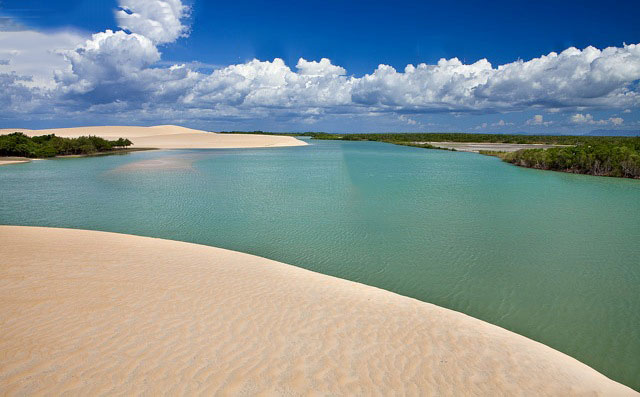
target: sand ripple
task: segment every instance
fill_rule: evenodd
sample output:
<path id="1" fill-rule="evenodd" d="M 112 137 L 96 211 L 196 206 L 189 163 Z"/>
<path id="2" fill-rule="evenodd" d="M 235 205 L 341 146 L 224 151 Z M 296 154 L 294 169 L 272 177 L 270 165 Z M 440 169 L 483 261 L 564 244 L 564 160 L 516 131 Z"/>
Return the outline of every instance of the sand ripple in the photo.
<path id="1" fill-rule="evenodd" d="M 632 390 L 616 383 L 566 355 L 498 327 L 449 310 L 381 290 L 237 252 L 186 243 L 108 233 L 58 229 L 0 226 L 0 393 L 10 395 L 53 394 L 95 395 L 128 394 L 167 394 L 240 395 L 269 394 L 370 395 L 582 395 L 586 394 L 635 395 Z"/>

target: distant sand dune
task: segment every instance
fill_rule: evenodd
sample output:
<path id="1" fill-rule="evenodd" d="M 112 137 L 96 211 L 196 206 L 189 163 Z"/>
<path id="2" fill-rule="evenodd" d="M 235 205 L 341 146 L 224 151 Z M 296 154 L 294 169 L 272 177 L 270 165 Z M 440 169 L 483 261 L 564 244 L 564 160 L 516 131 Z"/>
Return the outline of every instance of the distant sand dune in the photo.
<path id="1" fill-rule="evenodd" d="M 247 148 L 293 146 L 303 146 L 307 143 L 290 136 L 266 135 L 236 134 L 220 134 L 170 125 L 162 125 L 150 127 L 122 126 L 96 126 L 39 130 L 33 130 L 17 128 L 0 129 L 0 135 L 15 132 L 22 132 L 30 136 L 53 134 L 58 136 L 71 138 L 85 135 L 94 135 L 109 139 L 126 138 L 132 141 L 134 147 L 148 147 L 162 149 L 213 148 Z"/>
<path id="2" fill-rule="evenodd" d="M 363 395 L 597 395 L 638 395 L 630 389 L 612 381 L 587 366 L 551 348 L 474 318 L 383 290 L 323 275 L 247 254 L 194 244 L 110 233 L 61 229 L 0 226 L 0 393 L 9 395 L 60 394 L 86 395 L 175 394 L 232 395 L 276 394 Z"/>

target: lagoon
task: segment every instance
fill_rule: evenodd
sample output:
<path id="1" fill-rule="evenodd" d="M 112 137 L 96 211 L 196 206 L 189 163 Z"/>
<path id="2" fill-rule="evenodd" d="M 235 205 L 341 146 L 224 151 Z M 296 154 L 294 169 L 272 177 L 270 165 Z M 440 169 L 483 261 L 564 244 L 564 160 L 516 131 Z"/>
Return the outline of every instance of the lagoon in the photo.
<path id="1" fill-rule="evenodd" d="M 151 151 L 116 156 L 50 160 L 0 167 L 0 224 L 50 226 L 100 230 L 187 241 L 241 251 L 371 285 L 459 311 L 506 328 L 565 352 L 615 380 L 640 390 L 640 232 L 640 181 L 567 174 L 514 167 L 494 158 L 468 153 L 420 149 L 373 142 L 308 141 L 310 146 L 288 148 Z"/>

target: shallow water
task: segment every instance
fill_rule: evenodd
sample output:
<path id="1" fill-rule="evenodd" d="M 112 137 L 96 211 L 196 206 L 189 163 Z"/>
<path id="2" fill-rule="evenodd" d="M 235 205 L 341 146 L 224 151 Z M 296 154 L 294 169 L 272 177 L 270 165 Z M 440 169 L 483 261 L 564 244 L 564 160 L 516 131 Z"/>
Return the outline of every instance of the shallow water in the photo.
<path id="1" fill-rule="evenodd" d="M 0 223 L 93 229 L 188 241 L 246 252 L 379 287 L 456 310 L 499 325 L 563 351 L 616 380 L 640 390 L 640 181 L 567 174 L 513 167 L 495 158 L 469 153 L 419 149 L 372 142 L 340 142 L 310 141 L 310 146 L 294 148 L 195 150 L 132 153 L 128 155 L 43 161 L 0 167 Z"/>

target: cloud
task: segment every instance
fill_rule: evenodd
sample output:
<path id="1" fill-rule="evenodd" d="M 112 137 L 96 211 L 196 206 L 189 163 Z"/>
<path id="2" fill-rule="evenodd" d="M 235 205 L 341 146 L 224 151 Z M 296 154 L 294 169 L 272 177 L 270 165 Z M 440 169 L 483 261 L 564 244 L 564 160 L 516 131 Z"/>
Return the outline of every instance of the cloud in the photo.
<path id="1" fill-rule="evenodd" d="M 500 66 L 494 70 L 487 83 L 478 86 L 474 93 L 477 98 L 485 98 L 485 104 L 492 104 L 498 108 L 505 107 L 511 109 L 525 108 L 536 106 L 548 108 L 584 107 L 620 107 L 639 102 L 638 92 L 633 89 L 633 83 L 640 78 L 640 45 L 626 45 L 622 48 L 612 47 L 601 50 L 590 46 L 581 51 L 572 47 L 559 54 L 553 53 L 526 62 L 520 61 Z"/>
<path id="2" fill-rule="evenodd" d="M 407 125 L 411 125 L 414 126 L 418 124 L 419 123 L 415 120 L 411 118 L 404 115 L 399 115 L 398 118 L 401 121 L 407 124 Z"/>
<path id="3" fill-rule="evenodd" d="M 493 70 L 488 61 L 482 60 L 470 65 L 464 65 L 456 58 L 449 60 L 442 59 L 435 65 L 420 64 L 416 67 L 409 64 L 401 74 L 392 67 L 387 65 L 380 65 L 372 74 L 368 74 L 356 80 L 353 86 L 352 97 L 354 104 L 384 108 L 403 108 L 420 111 L 441 111 L 445 110 L 458 111 L 472 110 L 480 106 L 474 95 L 475 88 L 486 83 Z"/>
<path id="4" fill-rule="evenodd" d="M 29 88 L 26 84 L 33 82 L 30 76 L 19 75 L 15 73 L 0 73 L 0 107 L 3 113 L 8 113 L 18 115 L 24 114 L 28 112 L 33 112 L 41 105 L 41 101 L 45 96 L 38 88 Z"/>
<path id="5" fill-rule="evenodd" d="M 474 128 L 476 129 L 474 130 L 485 129 L 490 126 L 493 127 L 500 127 L 511 126 L 516 125 L 512 122 L 507 122 L 502 119 L 501 119 L 496 122 L 494 122 L 490 124 L 486 122 L 484 122 Z M 534 118 L 537 117 L 536 115 Z M 542 123 L 542 118 L 541 121 Z"/>
<path id="6" fill-rule="evenodd" d="M 0 73 L 9 73 L 14 72 L 31 78 L 26 85 L 50 88 L 54 88 L 56 84 L 54 80 L 54 70 L 65 70 L 69 69 L 69 64 L 60 52 L 73 48 L 82 42 L 85 38 L 75 33 L 65 32 L 54 32 L 44 33 L 26 30 L 27 31 L 0 31 Z"/>
<path id="7" fill-rule="evenodd" d="M 631 109 L 626 109 L 622 112 L 625 113 L 631 113 L 632 112 Z"/>
<path id="8" fill-rule="evenodd" d="M 272 61 L 253 60 L 244 64 L 233 65 L 214 71 L 209 75 L 202 78 L 185 97 L 184 102 L 192 106 L 208 106 L 221 111 L 226 107 L 234 107 L 229 112 L 269 109 L 276 111 L 285 109 L 290 113 L 292 109 L 300 113 L 309 112 L 317 113 L 334 110 L 339 111 L 338 107 L 349 107 L 351 103 L 350 91 L 352 78 L 343 77 L 344 69 L 335 66 L 327 59 L 316 62 L 309 62 L 301 58 L 297 64 L 298 72 L 292 71 L 281 59 L 277 58 Z"/>
<path id="9" fill-rule="evenodd" d="M 578 113 L 576 114 L 575 114 L 570 117 L 570 121 L 573 123 L 580 124 L 590 123 L 594 123 L 593 118 L 591 114 L 582 114 Z"/>
<path id="10" fill-rule="evenodd" d="M 492 126 L 497 127 L 511 126 L 515 124 L 511 122 L 505 122 L 504 120 L 500 119 L 499 121 L 491 124 Z"/>
<path id="11" fill-rule="evenodd" d="M 485 59 L 466 66 L 457 59 L 441 60 L 435 65 L 421 64 L 417 66 L 408 65 L 402 73 L 387 65 L 380 65 L 373 73 L 360 77 L 347 77 L 345 70 L 325 59 L 315 63 L 300 59 L 295 73 L 278 59 L 271 62 L 254 60 L 244 64 L 229 66 L 206 77 L 189 96 L 189 103 L 195 106 L 200 100 L 211 105 L 232 105 L 238 107 L 286 108 L 319 109 L 325 113 L 404 113 L 513 111 L 544 107 L 557 112 L 560 108 L 593 107 L 614 107 L 638 103 L 640 97 L 633 84 L 640 76 L 640 46 L 630 45 L 621 48 L 609 48 L 601 51 L 591 47 L 584 50 L 570 49 L 558 54 L 553 53 L 527 62 L 521 61 L 493 68 Z M 529 125 L 548 125 L 552 123 L 533 119 Z"/>
<path id="12" fill-rule="evenodd" d="M 322 58 L 319 62 L 313 61 L 308 61 L 302 58 L 300 58 L 296 66 L 300 75 L 311 76 L 338 76 L 346 74 L 346 70 L 340 66 L 332 65 L 330 60 L 327 58 Z"/>
<path id="13" fill-rule="evenodd" d="M 116 19 L 120 27 L 132 33 L 140 34 L 157 44 L 171 43 L 181 37 L 186 37 L 188 32 L 188 27 L 183 24 L 182 20 L 189 15 L 189 7 L 182 4 L 181 0 L 119 0 L 118 2 L 120 9 L 115 12 Z"/>
<path id="14" fill-rule="evenodd" d="M 543 115 L 534 115 L 533 118 L 526 121 L 526 125 L 539 126 L 546 126 L 550 125 L 554 122 L 552 121 L 544 121 L 544 119 Z"/>
<path id="15" fill-rule="evenodd" d="M 518 61 L 495 67 L 485 59 L 467 65 L 456 58 L 439 60 L 436 64 L 407 65 L 402 72 L 383 64 L 364 76 L 349 75 L 347 70 L 328 59 L 310 60 L 300 58 L 293 69 L 281 59 L 257 60 L 215 68 L 201 68 L 198 63 L 172 64 L 162 61 L 159 46 L 168 44 L 188 35 L 186 20 L 190 10 L 179 0 L 119 0 L 120 9 L 114 13 L 121 30 L 99 32 L 88 38 L 69 33 L 0 32 L 0 86 L 1 116 L 5 118 L 22 118 L 24 113 L 15 109 L 37 109 L 53 118 L 57 115 L 90 114 L 103 115 L 113 111 L 128 112 L 131 119 L 162 117 L 166 121 L 195 117 L 206 120 L 240 120 L 245 119 L 312 122 L 327 118 L 388 116 L 388 120 L 401 121 L 410 125 L 419 125 L 412 115 L 432 113 L 473 114 L 522 111 L 555 112 L 578 111 L 570 120 L 573 125 L 607 123 L 619 126 L 624 121 L 618 117 L 595 121 L 586 110 L 637 108 L 640 104 L 640 44 L 602 49 L 588 47 L 582 50 L 572 48 L 525 61 Z M 530 126 L 549 126 L 553 121 L 545 121 L 541 113 L 526 122 Z M 484 127 L 506 127 L 514 124 L 499 120 Z"/>
<path id="16" fill-rule="evenodd" d="M 595 120 L 591 114 L 586 114 L 576 113 L 570 117 L 570 121 L 575 124 L 603 125 L 611 124 L 617 126 L 622 125 L 624 121 L 623 118 L 617 117 L 612 117 L 608 119 Z"/>
<path id="17" fill-rule="evenodd" d="M 71 66 L 68 70 L 57 72 L 55 77 L 59 87 L 59 92 L 67 98 L 84 95 L 88 102 L 98 104 L 120 100 L 125 96 L 150 94 L 149 88 L 146 82 L 146 75 L 154 71 L 148 67 L 160 59 L 160 53 L 152 42 L 144 36 L 137 34 L 128 34 L 122 31 L 115 32 L 109 30 L 95 34 L 83 44 L 72 50 L 64 51 L 64 56 Z"/>
<path id="18" fill-rule="evenodd" d="M 75 33 L 59 32 L 43 33 L 25 30 L 27 31 L 0 31 L 0 117 L 7 119 L 17 119 L 50 117 L 56 114 L 55 107 L 58 103 L 59 98 L 56 94 L 57 85 L 54 79 L 54 73 L 58 70 L 68 70 L 69 64 L 58 51 L 72 48 L 84 39 Z"/>
<path id="19" fill-rule="evenodd" d="M 408 65 L 402 74 L 390 66 L 380 65 L 371 75 L 366 75 L 354 84 L 353 99 L 356 104 L 375 105 L 388 108 L 401 107 L 425 112 L 446 110 L 453 111 L 507 111 L 541 107 L 552 109 L 583 106 L 590 107 L 618 107 L 639 103 L 640 99 L 637 91 L 633 90 L 633 83 L 640 78 L 640 45 L 626 45 L 621 48 L 612 47 L 602 50 L 591 47 L 581 50 L 570 48 L 559 54 L 553 53 L 525 62 L 518 61 L 493 68 L 485 59 L 469 65 L 462 64 L 457 58 L 448 60 L 442 59 L 435 65 L 420 64 L 416 67 Z"/>

